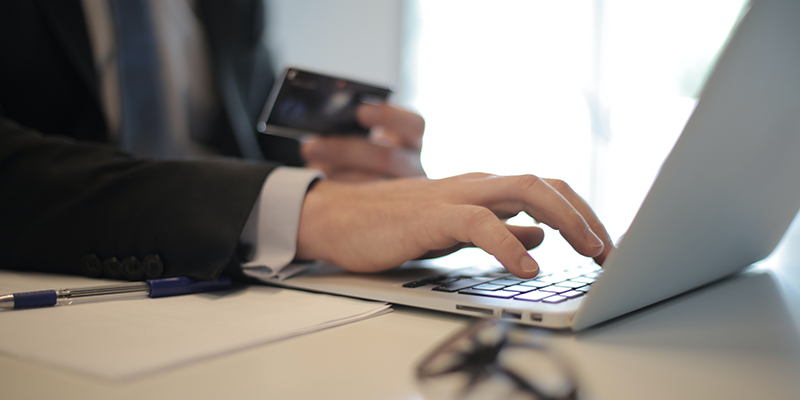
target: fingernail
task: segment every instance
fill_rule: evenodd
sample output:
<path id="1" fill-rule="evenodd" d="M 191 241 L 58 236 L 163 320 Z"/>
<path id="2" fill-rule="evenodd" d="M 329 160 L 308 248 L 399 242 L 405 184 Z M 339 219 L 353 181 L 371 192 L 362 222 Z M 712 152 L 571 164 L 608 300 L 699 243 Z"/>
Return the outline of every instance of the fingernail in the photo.
<path id="1" fill-rule="evenodd" d="M 587 225 L 585 229 L 585 236 L 588 242 L 592 248 L 603 248 L 603 243 L 595 233 L 590 229 L 588 225 Z"/>
<path id="2" fill-rule="evenodd" d="M 317 158 L 324 152 L 323 145 L 316 137 L 309 137 L 303 140 L 301 147 L 301 154 L 303 158 L 307 160 Z"/>
<path id="3" fill-rule="evenodd" d="M 520 264 L 522 272 L 530 273 L 539 272 L 539 267 L 535 260 L 526 254 L 521 260 Z"/>
<path id="4" fill-rule="evenodd" d="M 365 126 L 370 127 L 374 125 L 378 122 L 379 114 L 378 106 L 372 105 L 373 104 L 362 103 L 359 107 L 357 111 L 357 116 L 360 123 Z"/>

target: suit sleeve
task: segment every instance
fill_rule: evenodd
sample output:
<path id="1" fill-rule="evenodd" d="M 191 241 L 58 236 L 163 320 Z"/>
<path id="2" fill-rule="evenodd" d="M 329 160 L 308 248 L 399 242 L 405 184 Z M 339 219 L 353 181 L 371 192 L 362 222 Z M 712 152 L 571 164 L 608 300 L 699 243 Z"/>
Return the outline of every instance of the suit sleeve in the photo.
<path id="1" fill-rule="evenodd" d="M 240 235 L 266 178 L 277 165 L 220 159 L 189 161 L 159 161 L 134 158 L 110 146 L 44 135 L 23 128 L 0 115 L 0 254 L 0 268 L 65 273 L 97 274 L 87 269 L 86 257 L 101 261 L 139 259 L 156 256 L 163 265 L 162 277 L 187 276 L 199 279 L 215 279 L 230 263 L 236 263 L 236 249 Z"/>

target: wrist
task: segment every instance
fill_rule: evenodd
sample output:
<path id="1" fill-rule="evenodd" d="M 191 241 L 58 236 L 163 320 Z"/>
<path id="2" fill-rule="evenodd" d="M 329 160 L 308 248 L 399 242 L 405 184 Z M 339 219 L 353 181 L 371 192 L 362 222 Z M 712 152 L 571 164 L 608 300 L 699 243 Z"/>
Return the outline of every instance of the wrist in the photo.
<path id="1" fill-rule="evenodd" d="M 322 248 L 324 245 L 322 232 L 326 230 L 325 225 L 331 208 L 331 204 L 326 204 L 330 199 L 326 194 L 333 183 L 332 181 L 316 181 L 306 194 L 302 206 L 298 231 L 296 254 L 296 258 L 300 260 L 308 260 L 325 259 L 325 254 Z"/>

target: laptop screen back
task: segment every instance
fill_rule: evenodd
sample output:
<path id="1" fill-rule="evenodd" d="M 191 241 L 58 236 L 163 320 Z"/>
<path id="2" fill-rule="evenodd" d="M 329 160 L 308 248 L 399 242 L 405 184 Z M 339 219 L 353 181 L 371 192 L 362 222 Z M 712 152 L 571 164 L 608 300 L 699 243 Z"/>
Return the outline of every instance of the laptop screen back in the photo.
<path id="1" fill-rule="evenodd" d="M 575 328 L 580 329 L 673 296 L 731 274 L 769 255 L 782 237 L 800 207 L 800 44 L 800 2 L 793 0 L 757 0 L 751 5 L 735 30 L 701 93 L 700 100 L 685 129 L 666 161 L 619 248 L 608 259 L 604 276 L 596 283 L 575 318 Z"/>

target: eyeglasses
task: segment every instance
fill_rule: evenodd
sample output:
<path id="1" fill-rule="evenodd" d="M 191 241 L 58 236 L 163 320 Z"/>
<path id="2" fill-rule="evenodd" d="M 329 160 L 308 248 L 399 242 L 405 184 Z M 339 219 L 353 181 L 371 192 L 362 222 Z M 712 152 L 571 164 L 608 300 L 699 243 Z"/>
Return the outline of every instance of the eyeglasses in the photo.
<path id="1" fill-rule="evenodd" d="M 481 319 L 455 334 L 437 347 L 420 362 L 416 371 L 421 390 L 427 399 L 435 400 L 511 399 L 566 400 L 579 399 L 576 379 L 571 370 L 557 354 L 543 344 L 540 336 L 512 333 L 510 324 L 496 319 Z"/>

